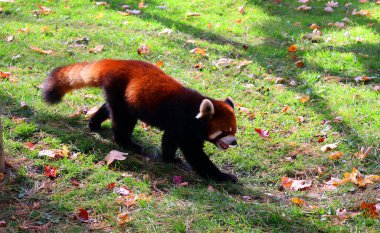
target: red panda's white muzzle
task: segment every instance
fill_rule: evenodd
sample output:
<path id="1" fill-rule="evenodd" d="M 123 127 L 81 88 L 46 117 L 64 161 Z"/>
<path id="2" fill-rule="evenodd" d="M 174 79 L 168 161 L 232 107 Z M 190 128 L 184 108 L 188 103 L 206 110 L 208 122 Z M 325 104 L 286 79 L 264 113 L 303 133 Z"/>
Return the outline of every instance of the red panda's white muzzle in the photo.
<path id="1" fill-rule="evenodd" d="M 225 150 L 229 148 L 229 146 L 236 146 L 237 144 L 236 137 L 232 135 L 228 135 L 228 136 L 218 139 L 217 138 L 214 142 L 220 149 Z"/>

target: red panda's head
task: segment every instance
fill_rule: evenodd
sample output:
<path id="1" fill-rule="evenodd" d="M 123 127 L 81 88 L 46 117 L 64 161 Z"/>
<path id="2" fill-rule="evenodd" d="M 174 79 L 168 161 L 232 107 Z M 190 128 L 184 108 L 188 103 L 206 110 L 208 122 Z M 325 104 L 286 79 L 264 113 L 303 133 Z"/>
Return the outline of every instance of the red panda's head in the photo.
<path id="1" fill-rule="evenodd" d="M 201 104 L 199 112 L 196 117 L 197 119 L 204 118 L 208 119 L 207 130 L 207 140 L 213 143 L 219 147 L 219 148 L 224 150 L 228 149 L 230 145 L 237 145 L 236 137 L 235 137 L 237 125 L 236 122 L 236 118 L 234 112 L 234 105 L 232 99 L 229 97 L 224 101 L 204 99 Z"/>

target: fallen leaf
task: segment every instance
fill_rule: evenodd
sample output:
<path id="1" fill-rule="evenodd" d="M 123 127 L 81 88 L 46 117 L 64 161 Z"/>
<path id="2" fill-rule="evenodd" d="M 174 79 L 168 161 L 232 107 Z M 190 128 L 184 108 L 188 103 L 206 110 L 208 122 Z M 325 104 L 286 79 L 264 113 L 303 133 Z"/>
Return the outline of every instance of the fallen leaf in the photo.
<path id="1" fill-rule="evenodd" d="M 164 29 L 160 32 L 159 31 L 158 35 L 164 34 L 168 34 L 169 35 L 173 33 L 173 30 L 171 29 L 166 28 Z"/>
<path id="2" fill-rule="evenodd" d="M 334 12 L 333 8 L 328 6 L 324 8 L 325 13 L 326 12 L 330 12 L 328 13 Z"/>
<path id="3" fill-rule="evenodd" d="M 44 50 L 40 48 L 34 46 L 30 46 L 31 49 L 39 53 L 45 54 L 49 55 L 54 53 L 54 51 L 52 50 Z"/>
<path id="4" fill-rule="evenodd" d="M 368 10 L 362 10 L 356 11 L 356 9 L 354 9 L 352 13 L 352 15 L 365 16 L 371 16 L 371 12 Z"/>
<path id="5" fill-rule="evenodd" d="M 288 177 L 282 177 L 282 184 L 285 189 L 289 189 L 295 191 L 301 191 L 305 190 L 310 189 L 311 185 L 312 185 L 312 181 L 299 180 L 295 180 Z"/>
<path id="6" fill-rule="evenodd" d="M 43 150 L 39 151 L 38 156 L 41 157 L 45 156 L 51 158 L 57 159 L 58 158 L 62 158 L 64 157 L 63 152 L 62 150 L 58 149 L 46 149 L 48 150 Z"/>
<path id="7" fill-rule="evenodd" d="M 104 159 L 107 163 L 107 165 L 109 165 L 115 160 L 124 160 L 126 159 L 125 155 L 128 155 L 128 153 L 124 153 L 116 150 L 112 150 Z"/>
<path id="8" fill-rule="evenodd" d="M 178 184 L 182 183 L 182 177 L 180 176 L 174 176 L 173 179 L 173 183 L 177 185 L 180 185 Z"/>
<path id="9" fill-rule="evenodd" d="M 28 28 L 22 28 L 18 29 L 18 32 L 25 33 L 29 33 L 30 31 L 30 29 Z"/>
<path id="10" fill-rule="evenodd" d="M 6 227 L 7 226 L 7 222 L 6 221 L 0 220 L 0 227 Z"/>
<path id="11" fill-rule="evenodd" d="M 31 142 L 25 142 L 24 145 L 26 147 L 30 150 L 35 150 L 33 149 L 37 146 Z"/>
<path id="12" fill-rule="evenodd" d="M 12 35 L 10 35 L 6 37 L 6 42 L 12 42 L 14 40 L 14 36 Z"/>
<path id="13" fill-rule="evenodd" d="M 95 17 L 95 19 L 99 20 L 100 19 L 104 18 L 104 13 L 103 12 L 99 12 Z"/>
<path id="14" fill-rule="evenodd" d="M 200 16 L 202 14 L 199 13 L 189 12 L 185 15 L 188 17 Z"/>
<path id="15" fill-rule="evenodd" d="M 338 185 L 339 186 L 341 182 L 342 181 L 338 178 L 331 177 L 329 181 L 324 182 L 324 186 L 321 188 L 324 190 L 333 190 L 337 189 Z"/>
<path id="16" fill-rule="evenodd" d="M 239 9 L 238 10 L 240 14 L 244 14 L 245 12 L 245 6 L 241 6 L 237 8 Z"/>
<path id="17" fill-rule="evenodd" d="M 327 144 L 321 147 L 321 151 L 323 152 L 327 152 L 332 150 L 336 148 L 337 146 L 337 144 L 335 143 L 333 144 Z"/>
<path id="18" fill-rule="evenodd" d="M 319 27 L 318 25 L 314 23 L 312 24 L 308 27 L 312 30 L 316 29 L 320 29 L 320 25 Z"/>
<path id="19" fill-rule="evenodd" d="M 80 182 L 74 179 L 72 179 L 71 182 L 74 186 L 80 186 Z"/>
<path id="20" fill-rule="evenodd" d="M 207 55 L 205 50 L 200 48 L 195 48 L 191 50 L 190 49 L 190 53 L 197 54 L 201 54 L 202 56 L 206 56 Z"/>
<path id="21" fill-rule="evenodd" d="M 364 177 L 356 168 L 353 168 L 353 169 L 351 173 L 347 172 L 344 173 L 344 178 L 341 183 L 342 184 L 344 185 L 345 183 L 350 182 L 355 184 L 359 187 L 364 187 L 368 185 L 368 184 L 372 184 L 375 182 L 380 182 L 380 176 L 376 175 L 369 175 Z"/>
<path id="22" fill-rule="evenodd" d="M 89 215 L 87 210 L 82 208 L 81 207 L 78 211 L 80 212 L 77 215 L 78 219 L 82 222 L 88 222 L 89 220 Z"/>
<path id="23" fill-rule="evenodd" d="M 306 5 L 302 5 L 298 7 L 297 10 L 304 11 L 308 11 L 312 9 L 313 8 Z"/>
<path id="24" fill-rule="evenodd" d="M 252 110 L 248 110 L 250 109 L 244 107 L 240 107 L 239 109 L 239 113 L 244 115 L 248 116 L 249 119 L 253 119 L 255 118 L 255 114 L 250 111 Z"/>
<path id="25" fill-rule="evenodd" d="M 368 147 L 366 151 L 364 147 L 362 147 L 360 151 L 354 154 L 354 156 L 358 158 L 359 160 L 363 159 L 367 157 L 371 151 L 373 147 L 371 146 L 372 147 Z"/>
<path id="26" fill-rule="evenodd" d="M 239 24 L 242 22 L 242 19 L 239 19 L 235 20 L 236 23 Z"/>
<path id="27" fill-rule="evenodd" d="M 362 210 L 365 210 L 370 216 L 374 218 L 378 215 L 379 215 L 379 212 L 377 211 L 376 204 L 374 203 L 368 203 L 364 201 L 363 201 L 360 206 L 361 211 Z"/>
<path id="28" fill-rule="evenodd" d="M 160 60 L 156 62 L 156 66 L 158 67 L 162 67 L 164 64 L 164 62 Z"/>
<path id="29" fill-rule="evenodd" d="M 216 190 L 210 185 L 208 185 L 208 190 L 207 188 L 208 192 L 215 192 Z"/>
<path id="30" fill-rule="evenodd" d="M 5 178 L 5 174 L 1 172 L 0 173 L 0 181 L 1 181 Z"/>
<path id="31" fill-rule="evenodd" d="M 128 196 L 131 192 L 132 191 L 125 188 L 121 187 L 120 188 L 116 187 L 115 187 L 114 190 L 117 194 L 124 196 Z"/>
<path id="32" fill-rule="evenodd" d="M 318 137 L 318 143 L 321 143 L 325 141 L 325 138 L 324 137 L 320 137 L 319 139 Z"/>
<path id="33" fill-rule="evenodd" d="M 5 79 L 6 79 L 11 82 L 14 83 L 18 81 L 18 79 L 14 77 L 13 76 L 11 72 L 6 72 L 0 71 L 0 78 Z"/>
<path id="34" fill-rule="evenodd" d="M 291 45 L 288 47 L 288 51 L 293 53 L 294 52 L 298 51 L 297 50 L 297 46 L 295 45 Z"/>
<path id="35" fill-rule="evenodd" d="M 200 63 L 195 64 L 193 67 L 197 69 L 202 69 L 203 67 L 203 63 L 200 62 Z"/>
<path id="36" fill-rule="evenodd" d="M 340 116 L 339 116 L 335 118 L 334 121 L 336 123 L 341 123 L 343 120 L 344 119 Z"/>
<path id="37" fill-rule="evenodd" d="M 126 10 L 126 13 L 134 15 L 140 15 L 141 14 L 141 10 Z"/>
<path id="38" fill-rule="evenodd" d="M 261 137 L 265 138 L 269 138 L 269 131 L 267 130 L 263 130 L 259 128 L 255 128 L 255 130 Z"/>
<path id="39" fill-rule="evenodd" d="M 141 127 L 146 131 L 148 131 L 150 129 L 150 125 L 144 122 L 141 122 Z"/>
<path id="40" fill-rule="evenodd" d="M 297 98 L 301 103 L 305 103 L 309 101 L 310 100 L 310 96 L 308 95 L 304 95 L 302 96 L 298 96 Z"/>
<path id="41" fill-rule="evenodd" d="M 299 205 L 304 205 L 305 203 L 306 202 L 302 199 L 298 198 L 291 198 L 291 202 L 295 204 L 301 206 Z"/>
<path id="42" fill-rule="evenodd" d="M 57 167 L 53 167 L 53 168 L 49 166 L 45 165 L 42 166 L 44 166 L 45 174 L 47 177 L 52 178 L 56 178 Z"/>
<path id="43" fill-rule="evenodd" d="M 299 0 L 297 1 L 303 4 L 307 3 L 308 2 L 310 1 L 308 0 Z"/>
<path id="44" fill-rule="evenodd" d="M 243 196 L 242 195 L 242 199 L 245 201 L 251 201 L 252 199 L 252 197 L 250 196 L 245 196 L 247 195 Z"/>
<path id="45" fill-rule="evenodd" d="M 298 123 L 303 123 L 304 121 L 304 117 L 300 116 L 299 116 L 295 118 Z"/>
<path id="46" fill-rule="evenodd" d="M 343 155 L 343 153 L 339 151 L 335 152 L 329 155 L 328 157 L 333 160 L 337 160 L 341 158 Z"/>
<path id="47" fill-rule="evenodd" d="M 296 64 L 296 66 L 302 68 L 300 67 L 304 67 L 304 63 L 302 61 L 298 61 L 294 64 Z"/>
<path id="48" fill-rule="evenodd" d="M 143 44 L 138 48 L 137 52 L 139 55 L 144 54 L 149 54 L 150 52 L 150 46 L 145 44 Z"/>
<path id="49" fill-rule="evenodd" d="M 144 5 L 144 1 L 142 0 L 138 5 L 139 10 L 140 9 L 148 7 Z"/>
<path id="50" fill-rule="evenodd" d="M 291 108 L 289 106 L 285 106 L 280 112 L 281 113 L 285 113 Z"/>
<path id="51" fill-rule="evenodd" d="M 98 6 L 109 6 L 109 4 L 107 2 L 103 1 L 98 1 L 100 2 L 96 2 L 94 3 Z"/>
<path id="52" fill-rule="evenodd" d="M 44 14 L 45 15 L 50 14 L 51 13 L 51 9 L 41 5 L 42 4 L 38 4 L 38 8 L 40 9 L 40 13 Z"/>
<path id="53" fill-rule="evenodd" d="M 374 91 L 380 92 L 380 85 L 376 85 L 375 87 L 374 85 L 374 89 L 373 87 Z"/>
<path id="54" fill-rule="evenodd" d="M 120 213 L 119 215 L 118 213 L 117 219 L 117 223 L 120 225 L 127 223 L 127 222 L 131 221 L 131 216 L 130 218 L 129 213 Z"/>
<path id="55" fill-rule="evenodd" d="M 363 76 L 359 76 L 355 78 L 356 83 L 357 82 L 362 82 L 360 81 L 364 82 L 367 82 L 372 80 L 376 78 L 373 77 Z"/>
<path id="56" fill-rule="evenodd" d="M 107 185 L 106 189 L 111 190 L 113 190 L 115 186 L 115 182 L 114 182 L 107 184 Z"/>
<path id="57" fill-rule="evenodd" d="M 89 51 L 89 53 L 101 53 L 103 51 L 104 47 L 104 45 L 98 45 L 93 48 L 90 48 Z"/>
<path id="58" fill-rule="evenodd" d="M 344 221 L 351 217 L 353 217 L 357 215 L 357 213 L 349 212 L 346 211 L 348 210 L 341 208 L 340 208 L 336 210 L 336 215 L 340 221 Z"/>

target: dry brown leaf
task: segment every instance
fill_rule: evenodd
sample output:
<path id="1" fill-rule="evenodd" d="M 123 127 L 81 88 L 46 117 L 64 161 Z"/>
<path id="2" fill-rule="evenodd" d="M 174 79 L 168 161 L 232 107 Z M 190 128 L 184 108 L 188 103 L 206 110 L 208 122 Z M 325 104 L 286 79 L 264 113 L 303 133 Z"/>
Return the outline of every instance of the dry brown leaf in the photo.
<path id="1" fill-rule="evenodd" d="M 13 83 L 15 83 L 19 80 L 15 77 L 14 78 L 11 72 L 6 72 L 0 71 L 0 79 L 7 79 L 9 81 Z"/>
<path id="2" fill-rule="evenodd" d="M 340 151 L 336 151 L 338 152 L 335 152 L 329 155 L 328 157 L 333 160 L 337 160 L 341 158 L 343 155 L 344 154 Z"/>
<path id="3" fill-rule="evenodd" d="M 362 10 L 356 11 L 356 9 L 354 9 L 352 13 L 352 15 L 367 16 L 371 16 L 371 12 L 368 10 Z"/>
<path id="4" fill-rule="evenodd" d="M 14 40 L 14 36 L 12 35 L 10 35 L 6 37 L 6 41 L 8 42 L 12 42 Z"/>
<path id="5" fill-rule="evenodd" d="M 298 96 L 297 98 L 301 103 L 305 103 L 309 101 L 310 100 L 310 96 L 308 95 L 304 95 L 302 96 Z"/>
<path id="6" fill-rule="evenodd" d="M 100 2 L 96 2 L 94 3 L 98 6 L 109 6 L 109 4 L 107 2 L 103 1 L 98 1 Z"/>
<path id="7" fill-rule="evenodd" d="M 321 151 L 323 152 L 327 152 L 332 150 L 336 148 L 337 146 L 337 144 L 335 143 L 331 144 L 327 144 L 321 147 Z"/>
<path id="8" fill-rule="evenodd" d="M 295 204 L 300 206 L 305 204 L 305 201 L 303 199 L 297 198 L 291 198 L 291 202 Z"/>
<path id="9" fill-rule="evenodd" d="M 294 52 L 298 51 L 297 50 L 297 46 L 295 45 L 291 45 L 288 47 L 288 51 L 293 53 Z"/>
<path id="10" fill-rule="evenodd" d="M 112 150 L 104 159 L 107 163 L 107 165 L 109 165 L 115 160 L 124 160 L 126 159 L 125 155 L 128 155 L 128 153 L 124 153 L 116 150 Z"/>
<path id="11" fill-rule="evenodd" d="M 25 33 L 29 33 L 30 31 L 30 29 L 28 28 L 22 28 L 18 29 L 18 32 Z"/>
<path id="12" fill-rule="evenodd" d="M 298 123 L 303 123 L 304 121 L 304 117 L 300 116 L 299 116 L 295 118 Z"/>
<path id="13" fill-rule="evenodd" d="M 0 172 L 0 181 L 1 181 L 5 178 L 5 174 Z"/>
<path id="14" fill-rule="evenodd" d="M 359 187 L 364 187 L 368 185 L 368 184 L 372 184 L 376 182 L 380 182 L 380 176 L 378 175 L 369 175 L 364 177 L 356 168 L 353 168 L 352 172 L 351 173 L 347 172 L 344 173 L 344 178 L 341 183 L 342 184 L 346 184 L 344 183 L 350 182 L 355 184 Z"/>
<path id="15" fill-rule="evenodd" d="M 195 48 L 189 51 L 190 53 L 197 54 L 201 54 L 202 56 L 206 56 L 207 54 L 206 55 L 206 50 L 202 49 L 197 47 L 198 48 Z"/>
<path id="16" fill-rule="evenodd" d="M 129 213 L 121 213 L 119 214 L 118 214 L 117 218 L 117 222 L 120 226 L 121 225 L 130 221 L 131 221 L 131 216 L 130 218 Z"/>
<path id="17" fill-rule="evenodd" d="M 38 47 L 32 46 L 30 46 L 31 49 L 39 53 L 45 54 L 49 55 L 54 53 L 54 51 L 52 50 L 44 50 Z"/>
<path id="18" fill-rule="evenodd" d="M 241 6 L 237 8 L 239 9 L 238 10 L 240 14 L 244 14 L 245 12 L 245 6 Z"/>
<path id="19" fill-rule="evenodd" d="M 248 108 L 242 107 L 239 108 L 239 113 L 245 115 L 249 117 L 249 119 L 253 119 L 255 118 L 255 114 L 251 112 Z"/>
<path id="20" fill-rule="evenodd" d="M 285 106 L 280 112 L 281 113 L 285 113 L 291 108 L 289 106 Z"/>
<path id="21" fill-rule="evenodd" d="M 188 17 L 200 16 L 202 14 L 199 13 L 189 12 L 185 15 Z"/>
<path id="22" fill-rule="evenodd" d="M 164 66 L 164 62 L 160 60 L 156 62 L 156 66 L 159 67 L 160 67 Z"/>
<path id="23" fill-rule="evenodd" d="M 38 4 L 38 8 L 40 9 L 40 13 L 45 14 L 46 15 L 51 13 L 51 9 L 41 5 L 42 4 Z"/>
<path id="24" fill-rule="evenodd" d="M 308 11 L 312 9 L 313 8 L 306 5 L 302 5 L 298 7 L 297 10 L 304 11 Z"/>
<path id="25" fill-rule="evenodd" d="M 145 44 L 143 44 L 138 48 L 137 52 L 139 55 L 144 54 L 149 54 L 150 52 L 150 46 Z"/>
<path id="26" fill-rule="evenodd" d="M 360 151 L 354 154 L 354 156 L 358 158 L 360 160 L 366 158 L 372 150 L 373 147 L 371 146 L 372 147 L 368 147 L 366 151 L 364 147 L 362 147 Z"/>
<path id="27" fill-rule="evenodd" d="M 89 51 L 89 53 L 101 53 L 103 51 L 104 47 L 104 45 L 98 45 L 93 48 L 90 48 Z"/>

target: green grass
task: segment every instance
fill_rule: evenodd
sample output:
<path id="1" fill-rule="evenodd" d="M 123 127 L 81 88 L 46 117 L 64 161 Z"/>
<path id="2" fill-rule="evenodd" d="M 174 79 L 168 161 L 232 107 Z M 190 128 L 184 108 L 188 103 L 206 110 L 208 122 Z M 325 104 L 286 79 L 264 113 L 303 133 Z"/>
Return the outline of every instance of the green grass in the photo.
<path id="1" fill-rule="evenodd" d="M 0 111 L 8 163 L 14 166 L 10 175 L 0 187 L 0 220 L 6 220 L 8 231 L 23 231 L 21 226 L 49 224 L 48 230 L 54 232 L 81 232 L 85 229 L 143 232 L 283 232 L 376 232 L 380 230 L 379 220 L 368 217 L 359 208 L 361 201 L 378 202 L 379 182 L 361 190 L 351 183 L 332 191 L 322 191 L 319 187 L 331 177 L 343 178 L 343 172 L 350 172 L 355 166 L 363 175 L 380 174 L 379 146 L 380 142 L 380 97 L 373 87 L 380 84 L 380 34 L 380 6 L 373 3 L 360 3 L 352 0 L 353 6 L 344 7 L 345 1 L 338 1 L 340 6 L 332 13 L 323 12 L 325 1 L 309 1 L 313 9 L 307 12 L 295 10 L 300 4 L 296 1 L 284 1 L 280 4 L 262 0 L 250 1 L 173 1 L 144 1 L 147 6 L 139 16 L 123 16 L 118 13 L 122 4 L 129 4 L 135 10 L 139 1 L 110 1 L 110 7 L 96 6 L 94 1 L 68 1 L 68 9 L 62 1 L 17 1 L 13 3 L 0 3 L 3 11 L 0 15 L 0 71 L 11 72 L 18 80 L 17 84 L 0 79 Z M 103 58 L 136 59 L 155 63 L 160 60 L 164 62 L 163 70 L 186 85 L 214 98 L 232 97 L 239 106 L 247 108 L 256 116 L 252 119 L 237 109 L 239 147 L 222 152 L 210 144 L 206 144 L 206 152 L 219 167 L 239 176 L 239 184 L 211 184 L 218 191 L 208 192 L 208 182 L 202 180 L 185 167 L 178 167 L 162 163 L 159 159 L 161 133 L 155 129 L 144 130 L 140 125 L 135 129 L 134 139 L 146 149 L 147 157 L 130 153 L 125 161 L 117 162 L 109 168 L 99 163 L 110 150 L 119 149 L 113 142 L 108 121 L 101 133 L 90 133 L 85 116 L 69 117 L 80 108 L 100 106 L 104 100 L 100 89 L 83 89 L 67 95 L 59 105 L 49 106 L 42 100 L 40 85 L 50 70 L 58 66 L 81 61 L 91 61 Z M 105 189 L 110 182 L 128 186 L 135 193 L 150 196 L 151 200 L 139 200 L 134 206 L 126 208 L 115 202 L 116 194 Z M 311 191 L 279 191 L 283 175 L 298 179 L 314 180 Z M 79 156 L 75 159 L 66 158 L 54 160 L 38 156 L 38 151 L 44 149 L 60 149 L 65 145 Z M 332 161 L 319 149 L 323 144 L 336 143 L 344 155 L 339 161 Z M 249 60 L 253 62 L 240 70 L 235 66 L 218 68 L 215 64 L 221 58 L 229 58 L 238 61 Z M 86 208 L 97 222 L 92 224 L 80 223 L 72 218 L 78 208 Z M 361 214 L 337 225 L 335 213 L 339 207 Z M 321 25 L 322 39 L 316 43 L 305 38 L 312 23 Z M 50 180 L 44 176 L 43 163 L 58 167 L 58 178 Z M 363 146 L 367 147 L 375 145 L 372 153 L 362 161 L 352 156 Z M 294 43 L 298 48 L 295 55 L 304 62 L 304 67 L 298 69 L 287 48 Z M 133 220 L 123 225 L 118 225 L 115 218 L 121 211 L 129 211 Z M 318 206 L 316 210 L 291 204 L 290 197 L 298 197 L 306 200 L 307 204 Z M 173 175 L 180 175 L 190 184 L 185 187 L 175 187 L 172 181 Z M 32 16 L 40 3 L 53 11 L 49 15 Z M 351 21 L 346 28 L 340 29 L 327 25 L 341 20 L 347 16 Z M 353 16 L 349 14 L 354 8 L 370 10 L 372 16 Z M 254 128 L 270 129 L 270 140 L 261 139 Z M 29 46 L 55 50 L 53 55 L 40 54 L 31 50 Z M 362 75 L 372 76 L 376 79 L 367 83 L 355 83 L 354 78 Z M 151 53 L 138 56 L 137 49 L 143 44 L 150 45 Z M 75 48 L 75 40 L 89 37 L 89 45 Z M 29 196 L 23 194 L 45 181 L 45 187 Z M 195 46 L 207 50 L 207 56 L 189 53 Z M 104 52 L 95 54 L 87 51 L 97 45 L 104 45 Z M 308 94 L 312 100 L 303 104 L 297 100 L 297 96 Z M 326 132 L 326 140 L 322 143 L 316 142 L 322 130 Z M 25 141 L 37 144 L 33 152 L 24 146 Z M 200 12 L 200 17 L 186 17 L 187 12 Z M 155 181 L 163 193 L 157 194 L 152 187 Z M 80 180 L 81 186 L 72 186 L 71 179 Z M 165 28 L 174 30 L 171 34 L 159 34 Z M 194 65 L 201 62 L 205 67 L 201 70 L 195 69 Z M 245 5 L 245 14 L 240 14 L 237 7 Z M 279 77 L 284 79 L 284 86 L 274 82 Z M 302 115 L 306 121 L 299 123 L 294 119 Z M 334 76 L 344 81 L 338 82 L 325 77 Z M 342 116 L 342 123 L 332 122 L 338 116 Z M 330 125 L 321 125 L 322 120 L 331 120 Z M 285 106 L 291 107 L 287 113 L 280 113 Z M 10 35 L 14 36 L 12 43 L 4 40 Z M 28 33 L 19 32 L 19 28 L 29 28 Z M 242 196 L 252 196 L 252 201 L 243 200 Z M 167 5 L 166 10 L 157 9 L 158 5 Z M 318 166 L 323 166 L 323 174 L 317 172 Z M 16 121 L 14 117 L 25 118 L 23 122 Z M 290 162 L 285 159 L 293 155 L 294 161 Z M 298 86 L 288 85 L 293 79 Z M 362 42 L 357 42 L 356 37 L 364 38 Z M 28 104 L 26 108 L 21 106 L 22 101 Z"/>

